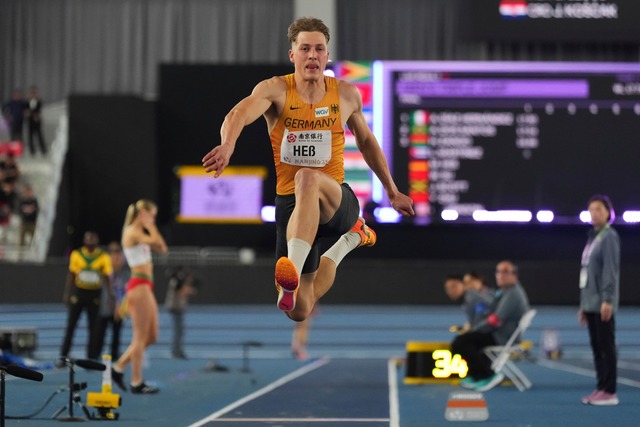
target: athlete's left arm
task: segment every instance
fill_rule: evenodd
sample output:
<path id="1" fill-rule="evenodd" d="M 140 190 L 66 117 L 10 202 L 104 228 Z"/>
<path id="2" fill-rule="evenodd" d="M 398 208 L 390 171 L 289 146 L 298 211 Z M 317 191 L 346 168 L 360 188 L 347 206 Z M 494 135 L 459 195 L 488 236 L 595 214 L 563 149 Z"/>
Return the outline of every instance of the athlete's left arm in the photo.
<path id="1" fill-rule="evenodd" d="M 362 110 L 362 99 L 358 89 L 354 86 L 342 81 L 340 85 L 340 93 L 341 99 L 346 107 L 347 119 L 347 125 L 355 137 L 357 146 L 365 161 L 381 182 L 387 194 L 393 208 L 400 213 L 407 216 L 413 216 L 415 213 L 413 209 L 413 201 L 407 196 L 399 191 L 391 175 L 386 158 L 377 140 L 369 128 Z"/>
<path id="2" fill-rule="evenodd" d="M 105 286 L 107 287 L 109 297 L 115 297 L 115 291 L 113 288 L 112 278 L 113 272 L 113 267 L 111 261 L 111 257 L 106 253 L 102 253 L 103 261 L 103 265 L 102 272 L 104 279 Z"/>

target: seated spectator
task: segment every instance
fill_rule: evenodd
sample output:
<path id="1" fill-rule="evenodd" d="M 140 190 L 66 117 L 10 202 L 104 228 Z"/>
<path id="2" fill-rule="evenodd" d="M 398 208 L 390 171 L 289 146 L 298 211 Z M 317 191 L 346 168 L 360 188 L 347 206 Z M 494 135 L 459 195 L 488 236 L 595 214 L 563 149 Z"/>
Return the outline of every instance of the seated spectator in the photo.
<path id="1" fill-rule="evenodd" d="M 460 302 L 467 318 L 463 326 L 454 325 L 449 329 L 453 332 L 465 333 L 474 328 L 479 322 L 483 321 L 492 302 L 495 296 L 493 292 L 486 286 L 486 282 L 482 276 L 474 272 L 470 272 L 463 276 L 457 275 L 451 275 L 446 278 L 445 283 L 445 291 L 451 300 Z"/>
<path id="2" fill-rule="evenodd" d="M 38 202 L 34 194 L 33 189 L 30 185 L 24 185 L 18 204 L 18 212 L 21 220 L 20 227 L 20 246 L 24 246 L 28 237 L 30 243 L 33 238 L 35 231 L 36 223 L 39 211 Z"/>
<path id="3" fill-rule="evenodd" d="M 11 203 L 7 194 L 1 189 L 5 187 L 4 178 L 4 171 L 0 170 L 0 243 L 5 243 L 7 238 L 7 229 L 9 224 L 11 213 Z"/>
<path id="4" fill-rule="evenodd" d="M 471 327 L 473 328 L 487 316 L 489 309 L 495 298 L 495 290 L 489 287 L 487 284 L 486 278 L 481 274 L 475 271 L 470 271 L 463 276 L 463 281 L 465 289 L 466 298 L 469 300 L 467 316 L 471 319 Z"/>
<path id="5" fill-rule="evenodd" d="M 459 335 L 454 339 L 451 345 L 451 351 L 462 356 L 468 364 L 468 375 L 460 382 L 464 387 L 480 391 L 487 391 L 499 384 L 504 378 L 503 373 L 492 371 L 490 359 L 484 354 L 483 349 L 488 346 L 499 345 L 504 345 L 516 329 L 521 318 L 529 309 L 528 298 L 524 289 L 519 283 L 517 266 L 511 261 L 505 260 L 498 263 L 496 270 L 496 283 L 498 287 L 495 298 L 485 317 L 467 333 Z"/>
<path id="6" fill-rule="evenodd" d="M 463 279 L 464 284 L 466 289 L 471 289 L 481 293 L 486 293 L 486 292 L 494 294 L 493 290 L 487 285 L 487 281 L 485 276 L 475 271 L 471 271 L 464 274 Z"/>
<path id="7" fill-rule="evenodd" d="M 464 311 L 467 314 L 465 296 L 465 287 L 463 281 L 463 276 L 458 274 L 450 274 L 445 278 L 444 288 L 445 292 L 450 299 L 454 302 L 461 304 Z M 463 326 L 457 325 L 451 326 L 450 330 L 453 332 L 464 332 L 470 329 L 470 322 L 468 317 Z"/>
<path id="8" fill-rule="evenodd" d="M 4 168 L 0 168 L 0 243 L 6 243 L 8 231 L 8 226 L 10 222 L 11 216 L 14 212 L 16 210 L 14 209 L 16 200 L 15 191 L 15 184 L 11 179 L 7 179 L 6 175 L 6 171 Z"/>
<path id="9" fill-rule="evenodd" d="M 5 156 L 0 162 L 0 167 L 4 172 L 4 179 L 2 180 L 12 184 L 16 184 L 20 176 L 20 170 L 16 160 L 15 155 L 12 151 L 8 151 Z"/>
<path id="10" fill-rule="evenodd" d="M 16 192 L 16 184 L 11 180 L 5 179 L 2 181 L 0 181 L 0 199 L 4 200 L 7 205 L 10 214 L 15 212 L 16 210 L 17 197 Z"/>

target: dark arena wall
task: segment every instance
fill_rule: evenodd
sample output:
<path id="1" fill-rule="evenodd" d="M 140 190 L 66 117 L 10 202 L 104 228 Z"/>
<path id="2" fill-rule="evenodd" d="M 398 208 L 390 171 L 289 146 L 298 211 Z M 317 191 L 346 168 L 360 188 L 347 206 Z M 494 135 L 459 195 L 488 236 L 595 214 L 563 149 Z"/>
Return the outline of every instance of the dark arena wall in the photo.
<path id="1" fill-rule="evenodd" d="M 334 288 L 323 298 L 323 302 L 337 304 L 450 304 L 443 290 L 444 278 L 449 274 L 475 270 L 485 275 L 490 285 L 494 284 L 495 263 L 503 259 L 512 259 L 520 267 L 520 279 L 533 305 L 577 305 L 579 294 L 578 283 L 579 259 L 585 239 L 586 227 L 511 226 L 489 227 L 458 226 L 420 227 L 379 224 L 375 226 L 379 241 L 374 247 L 356 250 L 341 263 Z M 202 225 L 194 228 L 202 238 L 191 241 L 203 246 L 212 246 L 213 240 L 221 247 L 250 247 L 258 251 L 255 262 L 248 264 L 230 263 L 218 265 L 188 264 L 199 281 L 198 295 L 192 299 L 194 304 L 270 304 L 275 302 L 275 290 L 273 284 L 275 231 L 273 224 L 240 226 Z M 4 303 L 55 303 L 61 301 L 68 260 L 60 257 L 42 265 L 22 264 L 1 264 Z M 634 285 L 640 278 L 640 267 L 635 259 L 640 250 L 640 236 L 636 226 L 618 226 L 622 242 L 621 305 L 640 305 L 640 296 Z M 159 261 L 154 272 L 156 297 L 162 302 L 166 291 L 168 274 L 173 267 Z"/>
<path id="2" fill-rule="evenodd" d="M 249 247 L 257 253 L 257 261 L 252 265 L 193 266 L 202 284 L 196 303 L 271 303 L 276 300 L 273 285 L 275 224 L 192 224 L 176 222 L 179 183 L 173 171 L 179 165 L 199 165 L 203 155 L 219 142 L 219 129 L 226 113 L 262 79 L 292 71 L 291 65 L 258 65 L 162 65 L 158 100 L 153 102 L 130 96 L 105 96 L 75 95 L 70 98 L 69 152 L 66 161 L 49 261 L 44 265 L 0 265 L 5 290 L 2 300 L 7 303 L 60 302 L 66 271 L 66 258 L 70 250 L 78 246 L 86 229 L 97 230 L 103 243 L 119 239 L 126 206 L 138 198 L 147 197 L 156 200 L 160 206 L 159 226 L 171 247 Z M 374 224 L 379 237 L 375 247 L 354 251 L 340 266 L 336 285 L 326 297 L 326 302 L 357 304 L 415 304 L 448 303 L 441 287 L 447 274 L 479 269 L 493 283 L 493 268 L 500 259 L 510 259 L 520 265 L 522 282 L 534 304 L 577 304 L 579 262 L 589 225 L 535 224 L 436 224 L 421 226 L 402 224 Z M 259 120 L 243 132 L 232 161 L 234 165 L 264 166 L 269 172 L 264 184 L 263 204 L 273 204 L 275 182 L 272 154 L 263 120 Z M 640 294 L 632 292 L 640 274 L 635 258 L 640 251 L 640 231 L 637 226 L 616 224 L 622 243 L 621 300 L 623 304 L 640 304 Z M 166 285 L 166 266 L 158 265 L 156 277 L 157 298 L 163 298 Z M 487 169 L 487 174 L 500 173 Z"/>
<path id="3" fill-rule="evenodd" d="M 353 255 L 340 265 L 334 286 L 321 301 L 328 304 L 404 305 L 458 304 L 448 300 L 443 290 L 444 279 L 447 274 L 475 270 L 485 274 L 492 284 L 495 262 L 491 261 L 367 259 Z M 276 294 L 273 282 L 274 260 L 262 258 L 250 265 L 220 266 L 189 266 L 190 270 L 198 279 L 198 292 L 192 299 L 192 304 L 273 304 L 275 309 Z M 43 265 L 1 264 L 3 288 L 2 304 L 20 304 L 61 303 L 67 268 L 65 260 L 50 261 Z M 540 261 L 519 261 L 520 278 L 532 305 L 573 305 L 577 308 L 579 295 L 577 265 L 574 261 L 556 260 Z M 625 262 L 622 269 L 621 305 L 640 305 L 640 296 L 633 285 L 640 275 L 640 268 L 631 262 Z M 170 268 L 164 265 L 157 265 L 154 273 L 155 283 L 154 291 L 160 304 L 164 301 Z"/>

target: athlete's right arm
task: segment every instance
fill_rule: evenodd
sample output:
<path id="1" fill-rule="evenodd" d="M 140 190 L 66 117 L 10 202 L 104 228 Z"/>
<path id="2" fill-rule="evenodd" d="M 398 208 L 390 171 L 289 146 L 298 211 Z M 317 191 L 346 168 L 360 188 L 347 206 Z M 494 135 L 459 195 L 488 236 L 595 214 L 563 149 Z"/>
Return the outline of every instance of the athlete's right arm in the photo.
<path id="1" fill-rule="evenodd" d="M 220 176 L 229 163 L 230 158 L 234 151 L 236 142 L 245 126 L 252 123 L 265 113 L 273 104 L 279 95 L 286 91 L 282 77 L 273 77 L 273 78 L 262 81 L 254 88 L 251 94 L 233 107 L 230 112 L 226 115 L 220 131 L 221 137 L 221 144 L 206 154 L 202 160 L 203 166 L 207 172 L 211 172 L 215 171 L 214 177 L 216 178 Z"/>
<path id="2" fill-rule="evenodd" d="M 164 254 L 168 252 L 168 247 L 163 237 L 157 228 L 155 223 L 144 224 L 144 227 L 147 233 L 140 233 L 139 242 L 147 244 L 150 246 L 151 250 L 157 253 Z"/>
<path id="3" fill-rule="evenodd" d="M 147 210 L 141 210 L 139 215 L 144 229 L 136 227 L 128 227 L 123 234 L 123 247 L 130 247 L 139 244 L 145 244 L 149 245 L 152 251 L 163 254 L 168 252 L 168 247 L 161 233 L 159 232 L 155 223 L 155 219 Z"/>

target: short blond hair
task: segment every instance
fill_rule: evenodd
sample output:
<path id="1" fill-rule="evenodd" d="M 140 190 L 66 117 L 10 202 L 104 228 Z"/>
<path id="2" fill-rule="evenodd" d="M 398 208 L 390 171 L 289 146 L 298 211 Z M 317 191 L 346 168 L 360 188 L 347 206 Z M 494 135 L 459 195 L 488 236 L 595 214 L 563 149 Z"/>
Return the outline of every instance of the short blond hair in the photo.
<path id="1" fill-rule="evenodd" d="M 287 35 L 290 43 L 292 44 L 296 42 L 300 32 L 321 32 L 325 37 L 328 44 L 330 37 L 330 32 L 328 27 L 324 23 L 321 19 L 310 17 L 302 17 L 297 19 L 289 26 Z"/>

